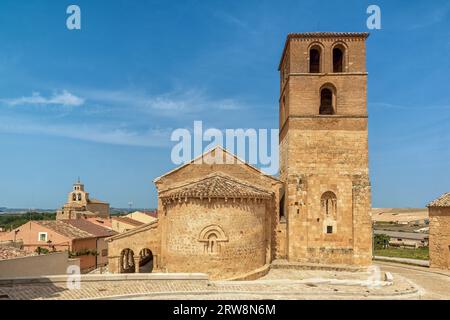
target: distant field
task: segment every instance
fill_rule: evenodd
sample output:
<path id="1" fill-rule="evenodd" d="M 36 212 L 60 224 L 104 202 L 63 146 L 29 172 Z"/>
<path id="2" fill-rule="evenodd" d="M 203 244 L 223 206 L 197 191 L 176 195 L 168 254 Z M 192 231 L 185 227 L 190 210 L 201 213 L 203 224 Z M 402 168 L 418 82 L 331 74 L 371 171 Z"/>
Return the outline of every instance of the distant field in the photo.
<path id="1" fill-rule="evenodd" d="M 427 208 L 372 208 L 371 213 L 372 211 L 372 220 L 375 222 L 410 222 L 420 220 L 428 219 L 428 212 Z"/>
<path id="2" fill-rule="evenodd" d="M 0 214 L 0 227 L 6 230 L 14 229 L 26 223 L 31 220 L 56 220 L 56 212 L 31 212 L 33 213 L 21 214 L 16 214 L 6 213 Z"/>
<path id="3" fill-rule="evenodd" d="M 393 257 L 402 258 L 416 259 L 423 260 L 429 260 L 429 248 L 427 247 L 422 247 L 424 248 L 413 249 L 395 248 L 379 249 L 375 249 L 374 251 L 374 255 L 379 256 Z"/>

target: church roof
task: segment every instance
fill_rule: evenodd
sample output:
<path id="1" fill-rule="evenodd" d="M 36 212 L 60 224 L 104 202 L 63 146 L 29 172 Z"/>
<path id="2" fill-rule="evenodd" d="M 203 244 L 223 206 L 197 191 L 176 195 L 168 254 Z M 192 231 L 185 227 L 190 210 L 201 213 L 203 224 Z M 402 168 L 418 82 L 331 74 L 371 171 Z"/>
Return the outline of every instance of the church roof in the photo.
<path id="1" fill-rule="evenodd" d="M 287 37 L 288 39 L 297 38 L 326 38 L 333 37 L 331 38 L 342 37 L 359 37 L 366 38 L 370 35 L 369 34 L 368 32 L 307 32 L 303 33 L 289 33 Z"/>
<path id="2" fill-rule="evenodd" d="M 110 204 L 109 203 L 104 201 L 93 198 L 89 198 L 88 201 L 90 203 L 106 204 Z"/>
<path id="3" fill-rule="evenodd" d="M 183 185 L 161 191 L 159 195 L 160 199 L 176 199 L 197 198 L 201 199 L 208 198 L 224 198 L 237 199 L 241 198 L 266 199 L 270 199 L 272 196 L 272 192 L 259 188 L 230 176 L 219 172 L 216 172 L 212 174 L 200 179 L 189 182 Z"/>
<path id="4" fill-rule="evenodd" d="M 450 207 L 450 192 L 446 192 L 448 193 L 445 193 L 438 198 L 434 200 L 427 205 L 427 207 Z"/>
<path id="5" fill-rule="evenodd" d="M 231 156 L 234 160 L 236 164 L 244 165 L 249 168 L 255 172 L 260 174 L 275 181 L 280 181 L 275 177 L 271 176 L 264 173 L 258 168 L 249 164 L 234 154 L 230 152 L 221 146 L 218 145 L 206 151 L 202 154 L 198 156 L 190 161 L 154 179 L 153 182 L 158 182 L 162 178 L 167 176 L 191 164 L 198 163 L 202 158 L 206 157 L 206 155 L 210 154 L 214 155 L 215 152 L 223 152 L 223 157 L 227 156 Z"/>

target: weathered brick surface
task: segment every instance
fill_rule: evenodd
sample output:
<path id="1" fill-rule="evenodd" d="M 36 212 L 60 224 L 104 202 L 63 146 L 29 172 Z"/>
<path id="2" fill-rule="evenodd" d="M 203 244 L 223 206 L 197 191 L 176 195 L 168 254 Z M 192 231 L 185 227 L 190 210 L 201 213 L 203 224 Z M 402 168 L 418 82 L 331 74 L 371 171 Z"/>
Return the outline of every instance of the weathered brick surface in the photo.
<path id="1" fill-rule="evenodd" d="M 368 135 L 367 131 L 365 50 L 364 37 L 319 37 L 304 39 L 290 39 L 281 67 L 280 122 L 280 178 L 285 184 L 285 209 L 287 221 L 286 236 L 286 255 L 289 260 L 319 263 L 330 263 L 366 265 L 371 261 L 370 185 L 368 175 Z M 335 89 L 333 99 L 335 115 L 319 115 L 320 91 L 323 86 L 329 86 Z M 338 43 L 345 47 L 344 73 L 332 73 L 332 47 Z M 321 73 L 309 74 L 309 49 L 313 45 L 319 45 L 322 51 L 321 60 Z M 327 216 L 321 197 L 327 192 L 332 192 L 336 197 L 336 214 Z M 332 227 L 332 233 L 327 233 L 327 227 Z"/>
<path id="2" fill-rule="evenodd" d="M 163 262 L 169 272 L 208 272 L 212 278 L 227 278 L 248 272 L 263 266 L 266 262 L 266 251 L 270 235 L 265 228 L 268 214 L 265 201 L 239 200 L 235 202 L 219 200 L 210 202 L 206 200 L 190 200 L 189 202 L 175 203 L 167 206 L 166 211 L 167 216 L 165 237 L 166 241 L 166 251 Z M 217 241 L 214 254 L 207 251 L 208 243 L 200 241 L 200 234 L 203 229 L 212 225 L 218 226 L 225 232 L 225 241 Z"/>

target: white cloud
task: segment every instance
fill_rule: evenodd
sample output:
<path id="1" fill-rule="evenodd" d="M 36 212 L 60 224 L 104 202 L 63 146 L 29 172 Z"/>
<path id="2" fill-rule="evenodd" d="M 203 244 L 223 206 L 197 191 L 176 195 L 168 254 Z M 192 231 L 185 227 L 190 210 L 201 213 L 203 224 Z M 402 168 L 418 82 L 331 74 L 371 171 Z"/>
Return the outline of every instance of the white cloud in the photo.
<path id="1" fill-rule="evenodd" d="M 145 104 L 148 107 L 153 110 L 173 112 L 172 111 L 187 113 L 192 113 L 209 110 L 234 110 L 243 108 L 243 105 L 233 99 L 213 99 L 204 94 L 203 91 L 191 90 L 181 93 L 172 93 L 158 96 L 148 99 Z"/>
<path id="2" fill-rule="evenodd" d="M 108 144 L 132 146 L 153 147 L 161 147 L 170 145 L 170 139 L 171 129 L 150 129 L 142 131 L 131 130 L 127 128 L 120 128 L 111 126 L 95 125 L 51 124 L 19 120 L 11 118 L 0 118 L 0 132 L 8 133 L 27 134 L 37 134 L 63 137 L 81 140 Z"/>
<path id="3" fill-rule="evenodd" d="M 39 92 L 33 92 L 31 96 L 26 97 L 26 96 L 10 99 L 0 99 L 1 102 L 5 103 L 10 106 L 33 105 L 52 105 L 75 106 L 80 106 L 84 104 L 85 100 L 71 93 L 64 89 L 61 93 L 55 93 L 50 97 L 46 97 L 42 96 Z"/>
<path id="4" fill-rule="evenodd" d="M 213 98 L 201 90 L 195 89 L 181 91 L 180 90 L 158 95 L 150 95 L 139 92 L 127 91 L 87 91 L 82 93 L 91 101 L 95 101 L 101 104 L 106 104 L 120 106 L 133 107 L 135 112 L 139 112 L 150 113 L 168 117 L 172 117 L 176 118 L 182 115 L 195 115 L 205 111 L 232 110 L 245 109 L 246 105 L 232 98 L 220 99 Z"/>

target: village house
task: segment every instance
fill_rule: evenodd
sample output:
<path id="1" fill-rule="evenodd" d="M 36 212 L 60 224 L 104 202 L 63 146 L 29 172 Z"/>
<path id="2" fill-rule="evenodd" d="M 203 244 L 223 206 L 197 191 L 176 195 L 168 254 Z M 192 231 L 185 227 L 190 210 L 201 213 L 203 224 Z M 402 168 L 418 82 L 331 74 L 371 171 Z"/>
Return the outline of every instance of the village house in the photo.
<path id="1" fill-rule="evenodd" d="M 374 230 L 374 235 L 381 235 L 383 234 L 388 236 L 390 240 L 389 241 L 389 246 L 394 247 L 408 248 L 415 249 L 421 247 L 427 247 L 429 244 L 429 238 L 428 234 L 422 233 L 407 232 L 403 232 L 383 230 Z"/>
<path id="2" fill-rule="evenodd" d="M 157 218 L 157 211 L 135 211 L 124 216 L 131 219 L 136 220 L 145 224 L 148 223 L 150 223 L 156 220 Z"/>
<path id="3" fill-rule="evenodd" d="M 145 222 L 142 222 L 131 218 L 127 216 L 116 216 L 111 218 L 112 228 L 115 232 L 121 233 L 134 229 L 145 224 Z"/>
<path id="4" fill-rule="evenodd" d="M 101 227 L 87 221 L 55 220 L 53 221 L 45 220 L 39 221 L 30 221 L 19 227 L 1 236 L 0 241 L 21 242 L 23 250 L 33 253 L 41 253 L 63 251 L 68 251 L 71 256 L 80 258 L 80 267 L 82 271 L 86 272 L 106 263 L 107 249 L 104 239 L 115 234 L 112 230 Z"/>

